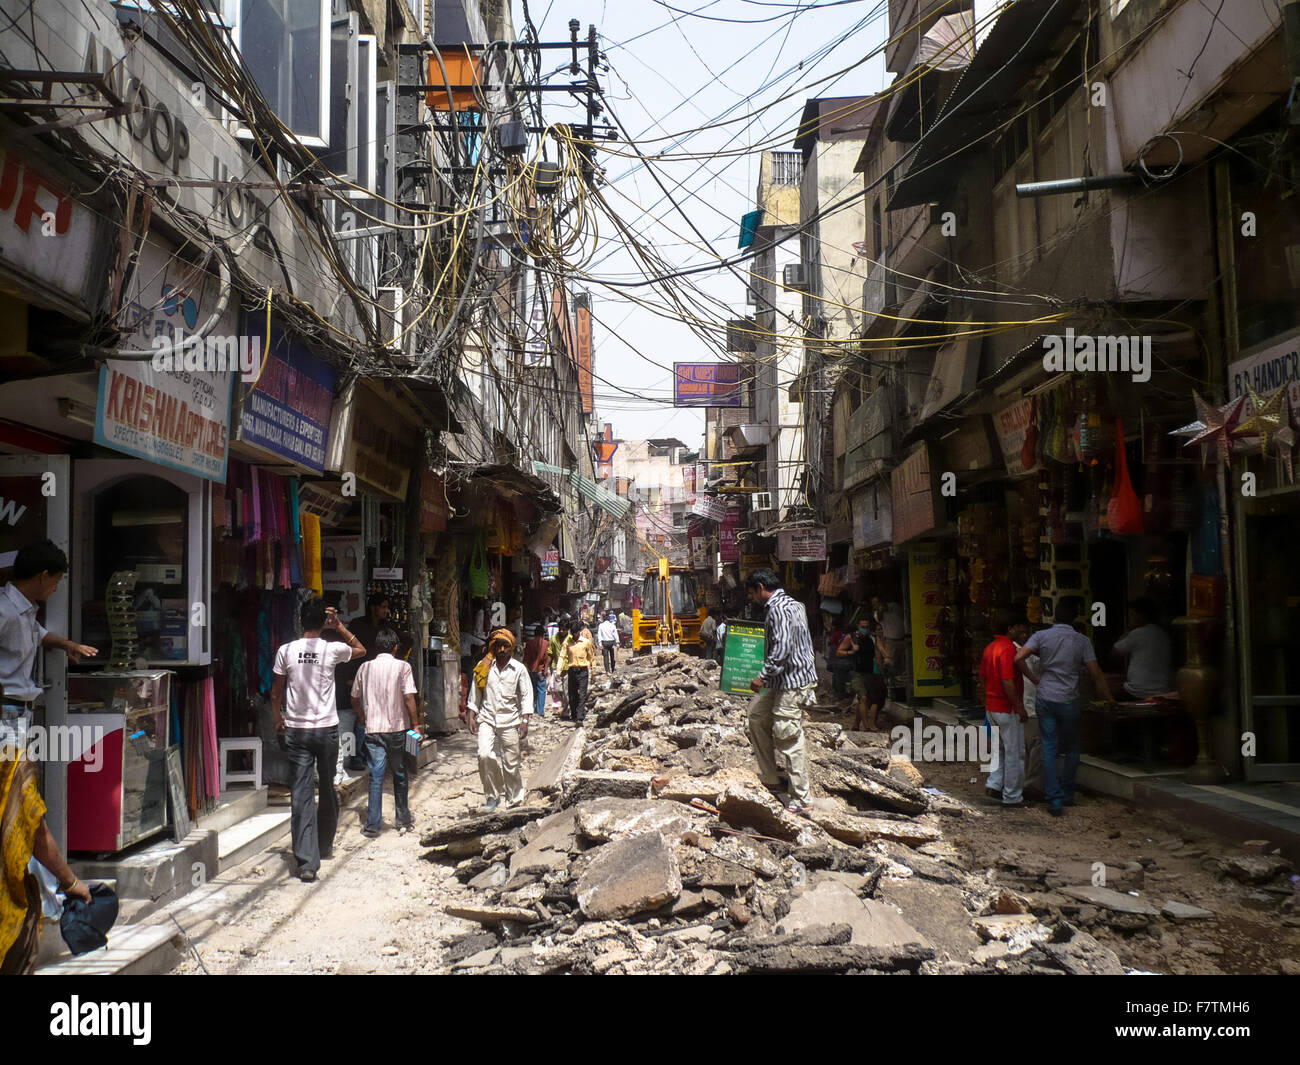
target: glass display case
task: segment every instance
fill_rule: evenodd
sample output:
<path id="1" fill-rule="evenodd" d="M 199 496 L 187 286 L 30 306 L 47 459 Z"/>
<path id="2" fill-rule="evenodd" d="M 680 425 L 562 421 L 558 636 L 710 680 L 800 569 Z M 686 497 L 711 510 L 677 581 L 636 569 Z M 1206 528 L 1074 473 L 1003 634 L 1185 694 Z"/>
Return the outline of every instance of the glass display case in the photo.
<path id="1" fill-rule="evenodd" d="M 169 739 L 171 671 L 135 671 L 70 674 L 67 679 L 69 732 L 79 740 L 68 766 L 68 795 L 67 844 L 70 851 L 117 852 L 164 829 L 168 823 L 166 757 Z"/>

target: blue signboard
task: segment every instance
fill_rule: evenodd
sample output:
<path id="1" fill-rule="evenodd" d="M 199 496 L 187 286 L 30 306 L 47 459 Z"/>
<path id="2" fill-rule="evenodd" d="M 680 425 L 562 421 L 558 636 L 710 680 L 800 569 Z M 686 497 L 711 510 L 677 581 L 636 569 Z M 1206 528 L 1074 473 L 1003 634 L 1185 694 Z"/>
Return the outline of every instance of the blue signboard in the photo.
<path id="1" fill-rule="evenodd" d="M 735 363 L 674 363 L 674 407 L 741 407 L 740 365 Z"/>
<path id="2" fill-rule="evenodd" d="M 316 472 L 323 472 L 332 409 L 335 371 L 330 365 L 312 354 L 306 345 L 291 337 L 273 321 L 270 331 L 269 349 L 256 381 L 243 387 L 240 420 L 240 441 L 259 447 Z"/>

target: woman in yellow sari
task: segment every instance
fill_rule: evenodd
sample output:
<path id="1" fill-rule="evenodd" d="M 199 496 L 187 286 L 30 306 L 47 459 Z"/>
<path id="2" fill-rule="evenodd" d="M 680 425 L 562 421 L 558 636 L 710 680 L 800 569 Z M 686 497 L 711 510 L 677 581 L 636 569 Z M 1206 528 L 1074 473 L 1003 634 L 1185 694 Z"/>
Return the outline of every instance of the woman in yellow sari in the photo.
<path id="1" fill-rule="evenodd" d="M 28 867 L 32 857 L 57 877 L 61 891 L 90 902 L 90 890 L 70 870 L 45 822 L 46 807 L 38 791 L 35 768 L 27 758 L 23 747 L 0 741 L 0 854 L 3 860 L 0 870 L 0 975 L 29 974 L 35 970 L 42 908 L 39 883 Z"/>

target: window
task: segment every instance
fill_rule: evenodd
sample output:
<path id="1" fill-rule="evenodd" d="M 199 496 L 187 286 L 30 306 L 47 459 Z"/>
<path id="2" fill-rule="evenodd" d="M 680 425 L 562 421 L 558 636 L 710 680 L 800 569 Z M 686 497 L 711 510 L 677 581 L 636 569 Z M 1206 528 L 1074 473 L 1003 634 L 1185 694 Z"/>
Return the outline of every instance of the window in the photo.
<path id="1" fill-rule="evenodd" d="M 797 152 L 771 152 L 771 179 L 773 184 L 795 186 L 800 185 L 802 174 L 802 153 Z"/>
<path id="2" fill-rule="evenodd" d="M 358 64 L 359 18 L 354 12 L 332 19 L 330 43 L 330 81 L 328 93 L 329 122 L 327 149 L 318 154 L 319 160 L 327 170 L 343 179 L 354 182 L 358 180 L 358 155 L 357 150 L 358 110 L 355 105 Z"/>
<path id="3" fill-rule="evenodd" d="M 309 147 L 325 147 L 330 124 L 329 84 L 330 80 L 330 0 L 225 0 L 225 17 L 232 26 L 233 41 L 268 104 L 285 125 Z M 251 132 L 241 128 L 240 135 L 251 138 Z"/>
<path id="4" fill-rule="evenodd" d="M 375 192 L 381 199 L 394 200 L 396 193 L 395 146 L 392 139 L 394 135 L 396 91 L 393 81 L 378 84 L 375 95 Z M 378 213 L 389 222 L 394 219 L 394 209 L 381 202 Z"/>
<path id="5" fill-rule="evenodd" d="M 358 150 L 358 166 L 359 174 L 357 184 L 370 191 L 376 190 L 377 133 L 376 106 L 376 64 L 377 56 L 376 37 L 362 34 L 358 39 L 357 118 L 356 142 Z"/>

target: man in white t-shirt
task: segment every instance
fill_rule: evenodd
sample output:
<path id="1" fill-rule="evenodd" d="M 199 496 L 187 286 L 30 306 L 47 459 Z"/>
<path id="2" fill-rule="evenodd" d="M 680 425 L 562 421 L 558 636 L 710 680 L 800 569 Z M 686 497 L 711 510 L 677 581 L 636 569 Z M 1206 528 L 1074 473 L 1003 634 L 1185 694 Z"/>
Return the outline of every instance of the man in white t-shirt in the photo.
<path id="1" fill-rule="evenodd" d="M 338 797 L 333 784 L 339 750 L 339 720 L 336 707 L 334 670 L 339 664 L 366 656 L 365 647 L 341 624 L 334 608 L 327 608 L 323 599 L 314 597 L 303 604 L 299 615 L 304 630 L 302 638 L 279 647 L 275 660 L 271 704 L 276 732 L 284 735 L 293 774 L 291 793 L 291 818 L 293 851 L 298 864 L 297 876 L 305 882 L 315 882 L 322 858 L 331 858 L 338 817 Z M 321 634 L 324 629 L 334 630 L 344 642 L 326 641 Z M 318 779 L 319 807 L 313 793 L 313 768 Z"/>
<path id="2" fill-rule="evenodd" d="M 1152 599 L 1143 597 L 1130 604 L 1131 622 L 1129 628 L 1113 646 L 1115 653 L 1127 656 L 1127 671 L 1122 691 L 1131 698 L 1140 700 L 1169 692 L 1173 686 L 1170 637 L 1157 622 L 1158 608 Z"/>

